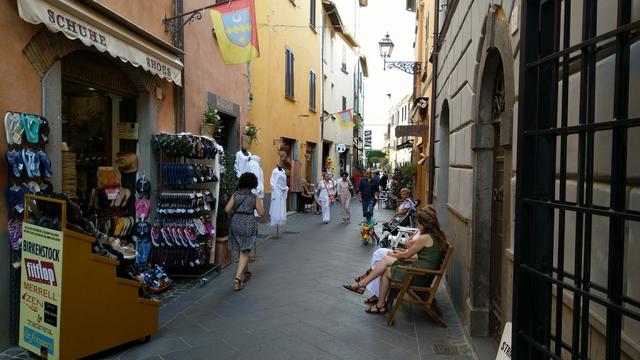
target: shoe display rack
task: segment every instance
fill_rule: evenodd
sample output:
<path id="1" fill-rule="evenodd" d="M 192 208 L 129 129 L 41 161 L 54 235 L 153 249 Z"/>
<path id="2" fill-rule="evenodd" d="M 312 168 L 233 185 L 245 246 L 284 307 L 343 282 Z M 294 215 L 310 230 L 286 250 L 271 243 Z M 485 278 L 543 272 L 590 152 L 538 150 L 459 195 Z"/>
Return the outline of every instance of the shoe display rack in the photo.
<path id="1" fill-rule="evenodd" d="M 140 281 L 118 277 L 117 272 L 119 261 L 92 253 L 92 247 L 96 239 L 91 236 L 69 229 L 67 221 L 67 201 L 32 195 L 26 195 L 26 203 L 29 208 L 25 213 L 23 232 L 25 245 L 23 256 L 21 298 L 30 300 L 21 302 L 19 334 L 20 346 L 44 358 L 55 359 L 79 359 L 140 339 L 147 339 L 157 332 L 160 302 L 139 296 Z M 41 213 L 46 209 L 54 209 L 57 230 L 48 228 Z M 32 211 L 31 206 L 35 203 L 40 211 Z M 39 221 L 36 216 L 42 216 Z"/>
<path id="2" fill-rule="evenodd" d="M 215 227 L 218 203 L 220 168 L 217 153 L 222 150 L 211 138 L 185 133 L 175 134 L 161 133 L 153 136 L 152 145 L 159 154 L 158 173 L 158 185 L 156 202 L 155 217 L 151 231 L 152 248 L 149 260 L 150 264 L 162 266 L 172 278 L 187 277 L 201 278 L 202 284 L 206 283 L 208 275 L 215 271 L 219 273 L 220 267 L 215 263 Z"/>
<path id="3" fill-rule="evenodd" d="M 51 169 L 51 162 L 45 150 L 45 146 L 48 142 L 49 130 L 49 122 L 43 117 L 33 114 L 9 111 L 5 113 L 3 120 L 6 134 L 7 148 L 5 155 L 7 170 L 2 172 L 7 175 L 7 187 L 3 189 L 6 201 L 5 208 L 7 212 L 8 220 L 7 228 L 11 249 L 9 256 L 12 267 L 10 273 L 11 292 L 10 299 L 10 321 L 12 329 L 17 327 L 19 302 L 22 229 L 23 214 L 25 206 L 24 199 L 25 194 L 49 194 L 54 190 L 50 180 L 53 175 Z M 17 342 L 17 338 L 12 335 L 11 342 Z"/>

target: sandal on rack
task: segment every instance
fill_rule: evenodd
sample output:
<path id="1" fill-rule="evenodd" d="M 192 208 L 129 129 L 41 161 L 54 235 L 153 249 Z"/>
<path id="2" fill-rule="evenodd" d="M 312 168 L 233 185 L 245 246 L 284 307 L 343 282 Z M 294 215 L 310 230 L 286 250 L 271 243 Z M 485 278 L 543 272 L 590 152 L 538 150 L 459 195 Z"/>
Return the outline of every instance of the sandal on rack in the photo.
<path id="1" fill-rule="evenodd" d="M 243 280 L 236 278 L 234 280 L 234 291 L 238 291 L 242 289 L 244 286 Z"/>
<path id="2" fill-rule="evenodd" d="M 358 283 L 357 281 L 356 284 L 343 284 L 343 287 L 348 290 L 356 293 L 360 295 L 362 295 L 363 294 L 365 290 L 365 286 L 360 285 L 359 281 Z"/>
<path id="3" fill-rule="evenodd" d="M 364 311 L 369 314 L 385 314 L 386 312 L 386 307 L 384 304 L 382 307 L 378 307 L 378 305 L 376 304 L 374 304 L 369 308 Z"/>

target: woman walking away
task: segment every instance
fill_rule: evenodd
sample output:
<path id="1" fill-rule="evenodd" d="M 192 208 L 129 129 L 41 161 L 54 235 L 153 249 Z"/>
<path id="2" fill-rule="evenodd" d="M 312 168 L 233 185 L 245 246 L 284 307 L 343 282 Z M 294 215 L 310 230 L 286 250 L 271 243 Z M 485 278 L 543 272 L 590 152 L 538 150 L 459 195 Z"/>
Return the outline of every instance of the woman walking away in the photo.
<path id="1" fill-rule="evenodd" d="M 262 202 L 251 190 L 257 187 L 258 181 L 255 174 L 246 172 L 240 176 L 238 184 L 238 189 L 229 200 L 224 211 L 231 215 L 229 243 L 229 249 L 233 251 L 239 251 L 239 257 L 238 266 L 234 282 L 234 290 L 240 290 L 244 287 L 244 283 L 251 277 L 251 273 L 248 269 L 248 262 L 251 249 L 255 243 L 257 235 L 257 219 L 254 215 L 255 209 L 261 217 L 265 212 Z"/>
<path id="2" fill-rule="evenodd" d="M 317 187 L 318 195 L 318 199 L 322 208 L 322 219 L 325 224 L 328 224 L 330 220 L 330 196 L 333 192 L 333 181 L 329 177 L 327 173 L 322 173 L 323 180 L 318 183 Z"/>
<path id="3" fill-rule="evenodd" d="M 341 205 L 342 223 L 350 223 L 350 203 L 353 191 L 353 186 L 349 178 L 349 174 L 346 172 L 342 172 L 341 177 L 337 184 L 338 190 L 338 195 Z"/>
<path id="4" fill-rule="evenodd" d="M 420 233 L 407 250 L 394 250 L 377 263 L 365 277 L 353 284 L 346 284 L 342 287 L 359 294 L 363 294 L 366 286 L 376 278 L 380 278 L 380 284 L 377 302 L 367 309 L 366 313 L 381 314 L 387 310 L 385 304 L 391 282 L 402 283 L 407 274 L 400 266 L 409 266 L 417 268 L 434 270 L 440 267 L 445 252 L 448 246 L 445 234 L 440 228 L 434 208 L 420 208 L 417 213 L 417 227 Z M 433 276 L 422 276 L 412 281 L 412 285 L 421 286 L 429 286 L 433 280 Z"/>

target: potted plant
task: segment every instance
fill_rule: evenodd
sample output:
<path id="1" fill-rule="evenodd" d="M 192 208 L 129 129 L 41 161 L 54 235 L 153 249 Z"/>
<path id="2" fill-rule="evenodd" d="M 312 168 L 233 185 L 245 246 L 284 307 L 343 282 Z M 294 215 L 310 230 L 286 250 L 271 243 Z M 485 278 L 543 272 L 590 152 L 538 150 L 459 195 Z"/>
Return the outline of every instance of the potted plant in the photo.
<path id="1" fill-rule="evenodd" d="M 245 125 L 245 130 L 241 140 L 242 142 L 242 147 L 245 148 L 249 148 L 254 140 L 256 140 L 258 136 L 260 129 L 252 123 L 248 121 L 246 127 Z"/>
<path id="2" fill-rule="evenodd" d="M 203 120 L 201 124 L 201 134 L 213 137 L 223 128 L 223 123 L 217 110 L 212 106 L 207 104 L 207 108 L 203 114 Z"/>
<path id="3" fill-rule="evenodd" d="M 231 253 L 227 246 L 228 242 L 230 219 L 229 215 L 224 211 L 224 207 L 233 194 L 237 190 L 238 179 L 236 174 L 234 154 L 227 152 L 223 152 L 224 156 L 220 156 L 220 165 L 222 170 L 219 181 L 219 195 L 218 193 L 219 202 L 218 211 L 216 219 L 216 239 L 215 262 L 222 267 L 228 266 L 231 262 Z"/>

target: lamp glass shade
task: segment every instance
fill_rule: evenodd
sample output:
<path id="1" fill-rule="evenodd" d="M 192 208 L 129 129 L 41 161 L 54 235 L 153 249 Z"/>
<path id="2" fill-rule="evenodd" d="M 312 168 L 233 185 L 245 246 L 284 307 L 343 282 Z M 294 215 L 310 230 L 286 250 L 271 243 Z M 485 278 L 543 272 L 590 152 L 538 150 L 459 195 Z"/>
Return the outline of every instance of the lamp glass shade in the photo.
<path id="1" fill-rule="evenodd" d="M 382 38 L 379 42 L 379 46 L 380 56 L 383 58 L 390 58 L 394 47 L 394 44 L 390 38 L 390 35 L 387 33 L 384 38 Z"/>

